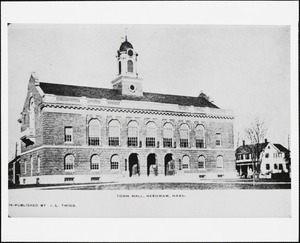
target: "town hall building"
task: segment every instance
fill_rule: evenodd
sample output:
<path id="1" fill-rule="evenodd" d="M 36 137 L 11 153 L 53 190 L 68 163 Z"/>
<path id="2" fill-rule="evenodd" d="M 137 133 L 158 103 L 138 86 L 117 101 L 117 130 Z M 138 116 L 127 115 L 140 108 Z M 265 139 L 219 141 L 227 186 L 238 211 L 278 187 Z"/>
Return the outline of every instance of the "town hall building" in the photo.
<path id="1" fill-rule="evenodd" d="M 233 125 L 234 117 L 232 111 L 222 109 L 217 106 L 203 93 L 196 97 L 174 95 L 144 92 L 143 87 L 143 81 L 138 75 L 137 69 L 138 55 L 130 42 L 125 39 L 117 52 L 117 76 L 112 82 L 112 89 L 105 88 L 68 85 L 40 82 L 35 73 L 31 74 L 28 86 L 27 95 L 19 121 L 21 126 L 20 184 L 49 183 L 73 183 L 106 181 L 123 177 L 133 178 L 138 176 L 151 177 L 159 176 L 163 177 L 170 176 L 178 177 L 185 176 L 192 176 L 196 178 L 227 178 L 236 176 Z"/>

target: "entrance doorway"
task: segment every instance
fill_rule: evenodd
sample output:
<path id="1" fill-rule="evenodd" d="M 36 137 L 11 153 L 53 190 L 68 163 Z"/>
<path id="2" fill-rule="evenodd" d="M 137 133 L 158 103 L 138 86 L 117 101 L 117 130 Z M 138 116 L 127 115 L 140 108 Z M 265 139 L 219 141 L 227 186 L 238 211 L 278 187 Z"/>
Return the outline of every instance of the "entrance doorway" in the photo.
<path id="1" fill-rule="evenodd" d="M 138 160 L 138 155 L 136 153 L 132 153 L 131 155 L 130 153 L 129 160 L 129 175 L 130 177 L 135 175 L 139 175 L 140 174 L 140 170 Z"/>
<path id="2" fill-rule="evenodd" d="M 166 154 L 165 159 L 165 173 L 166 177 L 168 175 L 174 175 L 175 173 L 175 164 L 173 159 L 173 155 L 169 153 L 170 154 Z"/>
<path id="3" fill-rule="evenodd" d="M 147 176 L 149 176 L 151 174 L 157 175 L 157 169 L 156 158 L 156 154 L 152 153 L 148 155 L 147 160 Z"/>

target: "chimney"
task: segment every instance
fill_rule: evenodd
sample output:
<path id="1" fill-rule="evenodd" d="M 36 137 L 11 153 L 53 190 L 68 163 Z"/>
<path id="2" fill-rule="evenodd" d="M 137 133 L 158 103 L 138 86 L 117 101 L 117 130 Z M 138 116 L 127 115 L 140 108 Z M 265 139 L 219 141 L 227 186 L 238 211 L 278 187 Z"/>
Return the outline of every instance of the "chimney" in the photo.
<path id="1" fill-rule="evenodd" d="M 245 140 L 243 140 L 243 146 L 245 146 Z"/>
<path id="2" fill-rule="evenodd" d="M 268 142 L 266 138 L 265 141 L 266 145 Z"/>

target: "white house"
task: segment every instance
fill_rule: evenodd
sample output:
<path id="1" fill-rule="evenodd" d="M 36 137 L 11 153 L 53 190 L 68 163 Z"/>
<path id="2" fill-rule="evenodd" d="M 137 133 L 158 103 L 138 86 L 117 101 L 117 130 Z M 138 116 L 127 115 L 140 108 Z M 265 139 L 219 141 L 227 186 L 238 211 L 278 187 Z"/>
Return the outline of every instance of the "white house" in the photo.
<path id="1" fill-rule="evenodd" d="M 261 173 L 261 176 L 270 177 L 271 177 L 271 173 L 275 173 L 288 172 L 288 167 L 286 157 L 290 151 L 280 144 L 273 144 L 269 142 L 262 152 L 261 155 L 261 165 L 260 169 Z"/>
<path id="2" fill-rule="evenodd" d="M 285 172 L 285 173 L 289 172 L 289 153 L 290 151 L 280 144 L 275 144 L 268 142 L 266 138 L 264 143 L 245 145 L 245 142 L 243 140 L 243 145 L 236 149 L 236 168 L 240 176 L 247 177 L 253 175 L 253 164 L 256 168 L 260 165 L 260 177 L 265 178 L 271 178 L 272 173 L 273 174 Z M 259 160 L 252 159 L 252 154 L 255 149 L 259 151 L 260 155 Z"/>

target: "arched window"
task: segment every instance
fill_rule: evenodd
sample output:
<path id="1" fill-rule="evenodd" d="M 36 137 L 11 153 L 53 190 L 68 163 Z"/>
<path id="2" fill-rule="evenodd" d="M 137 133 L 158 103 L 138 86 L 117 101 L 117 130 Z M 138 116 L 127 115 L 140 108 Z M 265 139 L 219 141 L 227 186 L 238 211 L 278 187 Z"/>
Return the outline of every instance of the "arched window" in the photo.
<path id="1" fill-rule="evenodd" d="M 29 127 L 30 129 L 34 129 L 35 121 L 34 106 L 34 100 L 32 96 L 29 101 Z"/>
<path id="2" fill-rule="evenodd" d="M 217 155 L 217 168 L 223 168 L 223 157 L 219 155 L 218 157 Z"/>
<path id="3" fill-rule="evenodd" d="M 37 156 L 37 172 L 40 172 L 40 156 Z"/>
<path id="4" fill-rule="evenodd" d="M 173 133 L 173 125 L 170 123 L 166 123 L 163 128 L 163 147 L 172 147 Z"/>
<path id="5" fill-rule="evenodd" d="M 109 124 L 109 146 L 119 146 L 120 144 L 120 123 L 116 120 L 111 120 Z"/>
<path id="6" fill-rule="evenodd" d="M 189 156 L 185 155 L 184 157 L 183 155 L 182 162 L 182 169 L 186 170 L 190 168 L 189 167 L 190 160 Z"/>
<path id="7" fill-rule="evenodd" d="M 98 155 L 93 155 L 91 158 L 91 164 L 90 166 L 91 170 L 99 170 L 100 168 L 100 156 Z"/>
<path id="8" fill-rule="evenodd" d="M 100 124 L 99 120 L 95 119 L 91 119 L 88 125 L 88 136 L 89 136 L 88 140 L 88 144 L 91 145 L 100 145 Z"/>
<path id="9" fill-rule="evenodd" d="M 138 146 L 138 142 L 139 130 L 138 123 L 135 121 L 130 121 L 128 125 L 128 146 L 131 147 L 136 147 Z"/>
<path id="10" fill-rule="evenodd" d="M 128 70 L 127 68 L 128 72 L 131 72 L 132 74 L 133 70 L 133 62 L 130 60 L 128 60 L 127 65 Z"/>
<path id="11" fill-rule="evenodd" d="M 198 169 L 205 169 L 205 157 L 202 155 L 200 155 L 198 159 Z"/>
<path id="12" fill-rule="evenodd" d="M 30 156 L 30 175 L 33 176 L 33 158 L 34 157 Z"/>
<path id="13" fill-rule="evenodd" d="M 195 133 L 196 144 L 196 148 L 204 148 L 205 146 L 205 133 L 204 126 L 202 125 L 197 125 L 195 131 L 196 135 Z"/>
<path id="14" fill-rule="evenodd" d="M 119 170 L 119 156 L 117 155 L 113 155 L 111 158 L 111 170 Z"/>
<path id="15" fill-rule="evenodd" d="M 121 74 L 121 62 L 120 60 L 118 64 L 119 70 L 119 74 Z"/>
<path id="16" fill-rule="evenodd" d="M 64 167 L 65 170 L 74 170 L 74 156 L 70 154 L 69 154 L 65 156 Z"/>
<path id="17" fill-rule="evenodd" d="M 153 122 L 148 122 L 146 126 L 146 147 L 155 147 L 156 135 L 156 124 Z"/>
<path id="18" fill-rule="evenodd" d="M 182 124 L 180 127 L 179 131 L 180 133 L 180 147 L 189 147 L 189 126 L 186 124 Z"/>

